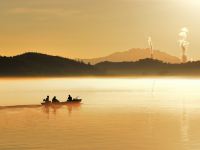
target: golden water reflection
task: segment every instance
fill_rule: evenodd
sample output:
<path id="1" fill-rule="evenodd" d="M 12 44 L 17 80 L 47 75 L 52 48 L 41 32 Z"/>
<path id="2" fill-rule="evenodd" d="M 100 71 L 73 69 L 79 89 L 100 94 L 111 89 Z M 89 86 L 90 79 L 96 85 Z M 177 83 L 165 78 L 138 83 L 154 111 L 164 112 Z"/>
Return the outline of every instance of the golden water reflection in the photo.
<path id="1" fill-rule="evenodd" d="M 136 108 L 116 107 L 111 109 L 99 107 L 91 107 L 84 104 L 80 106 L 45 107 L 45 106 L 38 107 L 12 108 L 0 109 L 0 138 L 2 139 L 0 142 L 0 146 L 6 149 L 51 149 L 49 150 L 58 149 L 73 149 L 71 150 L 82 149 L 88 150 L 97 149 L 128 149 L 151 150 L 159 149 L 168 150 L 180 150 L 200 149 L 200 134 L 199 130 L 200 118 L 200 111 L 192 108 L 193 109 L 183 108 L 166 110 L 146 108 Z"/>
<path id="2" fill-rule="evenodd" d="M 46 105 L 22 105 L 6 106 L 2 106 L 0 107 L 0 111 L 3 110 L 11 110 L 22 109 L 41 108 L 42 112 L 47 113 L 45 114 L 49 114 L 52 113 L 56 115 L 57 111 L 62 108 L 67 110 L 69 115 L 71 115 L 71 113 L 75 110 L 79 110 L 81 107 L 82 103 L 72 103 L 73 104 L 56 105 L 58 104 Z"/>
<path id="3" fill-rule="evenodd" d="M 55 116 L 58 110 L 59 112 L 59 109 L 63 108 L 63 110 L 66 109 L 67 110 L 69 115 L 71 115 L 74 110 L 79 110 L 80 109 L 82 104 L 80 103 L 76 103 L 78 104 L 73 104 L 59 105 L 48 105 L 44 106 L 46 105 L 42 106 L 42 108 L 43 112 L 49 115 L 52 111 Z"/>
<path id="4" fill-rule="evenodd" d="M 2 98 L 0 109 L 0 149 L 25 150 L 33 149 L 40 150 L 48 149 L 51 150 L 80 150 L 78 149 L 87 150 L 119 150 L 123 149 L 130 150 L 134 149 L 139 150 L 191 150 L 200 149 L 200 91 L 200 80 L 188 79 L 108 79 L 47 79 L 43 80 L 24 80 L 29 85 L 21 88 L 20 83 L 23 81 L 9 81 L 7 84 L 3 81 L 4 88 L 0 87 L 0 95 Z M 48 94 L 51 96 L 57 95 L 59 99 L 65 100 L 67 93 L 83 97 L 83 103 L 79 105 L 49 106 L 36 105 Z M 17 91 L 15 95 L 10 95 L 10 91 Z"/>

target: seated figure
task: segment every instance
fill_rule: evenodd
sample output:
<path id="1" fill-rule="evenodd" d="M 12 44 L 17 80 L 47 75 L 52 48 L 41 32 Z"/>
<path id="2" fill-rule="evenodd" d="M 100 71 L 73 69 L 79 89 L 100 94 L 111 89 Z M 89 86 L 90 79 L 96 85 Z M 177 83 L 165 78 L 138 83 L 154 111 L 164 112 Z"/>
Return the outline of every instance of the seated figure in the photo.
<path id="1" fill-rule="evenodd" d="M 45 99 L 42 100 L 46 103 L 50 102 L 49 97 L 48 95 Z"/>
<path id="2" fill-rule="evenodd" d="M 73 99 L 71 95 L 68 95 L 68 97 L 67 101 L 72 101 Z"/>
<path id="3" fill-rule="evenodd" d="M 55 95 L 52 100 L 52 103 L 59 103 L 61 101 L 57 100 L 56 96 Z"/>

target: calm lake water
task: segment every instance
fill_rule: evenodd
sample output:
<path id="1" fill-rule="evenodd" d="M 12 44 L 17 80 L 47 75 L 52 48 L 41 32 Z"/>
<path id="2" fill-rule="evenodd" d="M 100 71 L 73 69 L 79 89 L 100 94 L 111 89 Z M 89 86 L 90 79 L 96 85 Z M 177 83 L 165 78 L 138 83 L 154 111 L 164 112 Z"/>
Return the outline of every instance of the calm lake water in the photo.
<path id="1" fill-rule="evenodd" d="M 200 79 L 194 79 L 152 78 L 147 79 L 135 78 L 77 78 L 55 78 L 51 79 L 0 79 L 0 109 L 0 149 L 3 150 L 123 150 L 121 149 L 130 150 L 196 150 L 200 150 Z M 58 107 L 46 107 L 38 105 L 47 94 L 52 98 L 55 94 L 59 100 L 64 101 L 69 93 L 73 96 L 80 96 L 83 100 L 83 104 Z M 15 105 L 30 105 L 28 106 L 13 106 Z"/>

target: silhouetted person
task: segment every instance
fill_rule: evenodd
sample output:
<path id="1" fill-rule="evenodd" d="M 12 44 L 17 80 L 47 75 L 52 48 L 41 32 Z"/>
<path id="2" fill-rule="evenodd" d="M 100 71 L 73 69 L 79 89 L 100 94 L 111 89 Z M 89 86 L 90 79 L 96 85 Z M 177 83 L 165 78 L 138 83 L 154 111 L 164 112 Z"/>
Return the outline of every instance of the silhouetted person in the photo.
<path id="1" fill-rule="evenodd" d="M 55 96 L 54 96 L 52 100 L 52 103 L 56 103 L 61 102 L 55 98 L 57 97 Z"/>
<path id="2" fill-rule="evenodd" d="M 48 95 L 43 101 L 47 103 L 50 102 L 49 97 Z"/>
<path id="3" fill-rule="evenodd" d="M 73 99 L 71 95 L 68 95 L 68 97 L 67 101 L 72 101 Z"/>

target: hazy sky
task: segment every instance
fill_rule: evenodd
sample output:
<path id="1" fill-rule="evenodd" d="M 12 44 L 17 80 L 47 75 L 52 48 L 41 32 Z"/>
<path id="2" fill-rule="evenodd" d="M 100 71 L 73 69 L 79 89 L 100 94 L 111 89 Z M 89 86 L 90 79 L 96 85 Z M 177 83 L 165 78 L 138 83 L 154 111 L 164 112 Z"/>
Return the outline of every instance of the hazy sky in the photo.
<path id="1" fill-rule="evenodd" d="M 189 30 L 188 39 L 190 43 L 188 54 L 194 58 L 200 58 L 200 0 L 0 0 L 0 55 L 12 55 L 28 51 L 34 51 L 64 56 L 74 58 L 78 57 L 83 58 L 97 57 L 106 55 L 114 52 L 126 50 L 132 48 L 144 48 L 148 47 L 148 36 L 152 37 L 153 43 L 155 48 L 169 53 L 178 56 L 180 55 L 180 49 L 178 43 L 178 33 L 182 27 L 187 27 Z"/>

